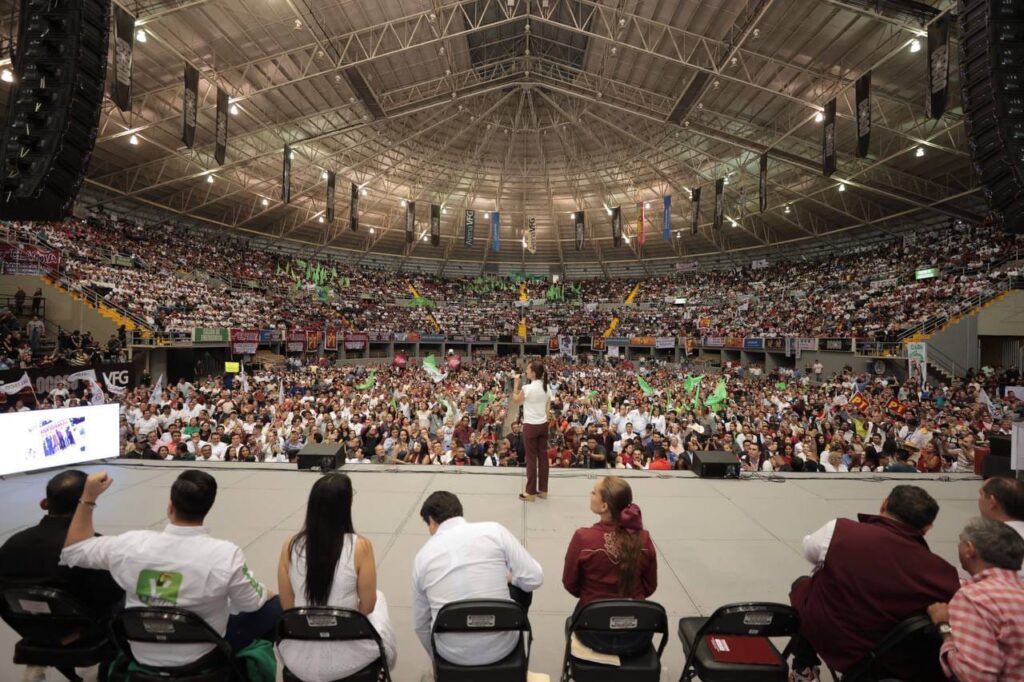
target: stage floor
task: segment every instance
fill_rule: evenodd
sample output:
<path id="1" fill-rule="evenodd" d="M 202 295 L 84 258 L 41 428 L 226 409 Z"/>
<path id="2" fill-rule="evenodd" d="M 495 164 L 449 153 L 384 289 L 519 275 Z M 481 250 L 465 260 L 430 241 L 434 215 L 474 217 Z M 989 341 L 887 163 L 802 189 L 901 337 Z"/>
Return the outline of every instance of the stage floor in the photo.
<path id="1" fill-rule="evenodd" d="M 956 565 L 957 534 L 969 518 L 977 514 L 976 498 L 980 481 L 975 477 L 905 477 L 880 481 L 869 475 L 843 474 L 833 477 L 792 474 L 776 480 L 700 480 L 687 473 L 657 476 L 644 472 L 620 472 L 628 476 L 658 551 L 659 586 L 652 599 L 664 605 L 670 616 L 670 641 L 664 655 L 665 680 L 678 680 L 682 665 L 682 650 L 675 633 L 678 617 L 709 613 L 722 604 L 744 600 L 787 601 L 788 589 L 794 578 L 810 570 L 801 553 L 801 538 L 834 517 L 877 512 L 882 498 L 899 481 L 923 486 L 940 502 L 941 512 L 927 539 L 933 550 Z M 535 598 L 529 615 L 535 639 L 530 668 L 558 679 L 564 643 L 563 626 L 575 603 L 560 585 L 565 550 L 575 528 L 595 522 L 587 499 L 595 477 L 582 470 L 553 471 L 550 499 L 525 504 L 516 497 L 523 483 L 522 470 L 403 467 L 398 471 L 373 466 L 349 467 L 356 491 L 354 517 L 357 531 L 372 540 L 378 565 L 378 587 L 386 594 L 399 644 L 399 661 L 392 678 L 397 682 L 418 682 L 431 666 L 412 628 L 411 563 L 429 533 L 417 514 L 423 499 L 434 490 L 450 490 L 461 497 L 468 521 L 499 521 L 519 538 L 545 569 L 545 582 Z M 319 474 L 297 471 L 285 465 L 220 465 L 204 466 L 218 479 L 219 493 L 208 523 L 213 534 L 241 545 L 255 575 L 276 591 L 276 564 L 283 541 L 301 527 L 308 490 Z M 105 466 L 114 479 L 113 487 L 101 498 L 95 517 L 97 531 L 106 534 L 164 525 L 169 487 L 182 467 L 160 463 Z M 45 484 L 53 471 L 0 480 L 0 541 L 38 521 Z M 0 624 L 0 680 L 19 681 L 21 670 L 11 663 L 15 634 Z M 52 670 L 47 679 L 63 679 Z"/>

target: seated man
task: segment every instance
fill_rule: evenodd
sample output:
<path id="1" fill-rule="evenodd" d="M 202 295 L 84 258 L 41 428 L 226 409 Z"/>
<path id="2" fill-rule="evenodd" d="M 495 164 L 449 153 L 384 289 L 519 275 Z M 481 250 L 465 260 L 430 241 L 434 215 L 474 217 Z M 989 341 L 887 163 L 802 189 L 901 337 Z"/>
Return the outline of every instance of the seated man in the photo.
<path id="1" fill-rule="evenodd" d="M 257 639 L 273 639 L 273 631 L 281 612 L 280 601 L 253 576 L 246 565 L 242 551 L 233 543 L 212 538 L 203 523 L 215 500 L 218 485 L 212 476 L 200 470 L 187 470 L 180 474 L 172 486 L 167 511 L 169 523 L 163 531 L 141 530 L 114 536 L 94 537 L 92 515 L 98 498 L 114 482 L 104 471 L 89 475 L 66 537 L 60 561 L 67 566 L 109 570 L 114 579 L 126 592 L 126 607 L 153 606 L 172 606 L 192 611 L 207 621 L 238 652 Z M 195 662 L 212 651 L 212 645 L 191 644 L 169 645 L 138 643 L 131 645 L 135 657 L 141 664 L 159 667 L 181 666 Z M 232 611 L 241 612 L 228 618 Z"/>
<path id="2" fill-rule="evenodd" d="M 987 518 L 975 518 L 969 522 L 960 535 L 958 549 L 961 566 L 971 577 L 953 597 L 949 604 L 937 603 L 928 607 L 928 615 L 939 628 L 944 640 L 940 653 L 942 668 L 948 678 L 966 682 L 997 680 L 1021 680 L 1024 669 L 1024 583 L 1019 574 L 1024 560 L 1024 539 L 1007 524 Z"/>
<path id="3" fill-rule="evenodd" d="M 541 566 L 509 531 L 499 524 L 491 522 L 468 523 L 463 517 L 462 502 L 451 492 L 440 491 L 430 494 L 419 512 L 432 536 L 416 555 L 413 567 L 414 627 L 427 653 L 431 652 L 431 631 L 434 619 L 442 607 L 450 602 L 469 599 L 509 599 L 510 595 L 525 606 L 531 595 L 544 582 Z M 436 637 L 437 654 L 454 665 L 486 665 L 503 659 L 513 651 L 519 639 L 519 632 L 479 634 L 448 633 Z"/>
<path id="4" fill-rule="evenodd" d="M 923 613 L 931 603 L 948 601 L 960 586 L 956 569 L 930 550 L 923 536 L 931 527 L 939 511 L 938 503 L 924 490 L 915 486 L 897 485 L 882 503 L 879 515 L 860 514 L 857 521 L 842 518 L 831 521 L 803 540 L 804 555 L 815 567 L 811 578 L 801 578 L 794 585 L 789 599 L 800 616 L 800 633 L 794 640 L 793 679 L 799 682 L 817 679 L 818 654 L 838 672 L 845 672 L 862 658 L 895 626 L 910 616 Z M 919 661 L 885 661 L 893 677 L 904 679 L 921 679 Z M 909 678 L 900 676 L 911 665 Z"/>
<path id="5" fill-rule="evenodd" d="M 1024 539 L 1024 481 L 1005 477 L 993 477 L 984 482 L 980 489 L 978 504 L 981 515 L 986 518 L 1002 522 L 1009 526 Z M 1024 579 L 1024 569 L 1020 576 Z"/>

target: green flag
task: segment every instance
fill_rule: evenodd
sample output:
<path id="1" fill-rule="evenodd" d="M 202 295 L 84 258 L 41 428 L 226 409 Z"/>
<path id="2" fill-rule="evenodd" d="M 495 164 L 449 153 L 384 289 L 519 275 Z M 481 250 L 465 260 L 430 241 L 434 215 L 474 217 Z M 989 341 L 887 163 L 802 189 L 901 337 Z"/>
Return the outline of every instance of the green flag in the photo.
<path id="1" fill-rule="evenodd" d="M 705 377 L 703 375 L 696 377 L 688 375 L 684 383 L 684 390 L 688 392 L 693 391 L 698 388 L 699 388 Z"/>
<path id="2" fill-rule="evenodd" d="M 776 389 L 782 390 L 785 390 L 788 386 L 786 382 L 779 382 L 775 385 Z"/>
<path id="3" fill-rule="evenodd" d="M 611 392 L 609 392 L 607 400 L 607 403 L 608 411 L 611 412 L 614 410 L 613 401 L 613 396 Z"/>
<path id="4" fill-rule="evenodd" d="M 666 411 L 672 411 L 674 407 L 673 402 L 673 395 L 671 389 L 666 389 L 665 393 L 666 395 Z"/>
<path id="5" fill-rule="evenodd" d="M 389 404 L 390 404 L 391 408 L 397 412 L 399 408 L 398 407 L 397 403 L 394 397 L 392 397 Z"/>
<path id="6" fill-rule="evenodd" d="M 492 403 L 496 400 L 496 396 L 490 391 L 486 391 L 483 395 L 479 401 L 477 409 L 477 413 L 480 413 L 485 410 Z"/>
<path id="7" fill-rule="evenodd" d="M 654 391 L 646 380 L 638 374 L 636 376 L 638 384 L 645 396 L 649 396 L 653 395 Z"/>
<path id="8" fill-rule="evenodd" d="M 591 390 L 586 396 L 587 401 L 592 400 L 598 395 L 599 395 L 599 391 L 597 390 Z"/>
<path id="9" fill-rule="evenodd" d="M 366 390 L 372 389 L 375 385 L 376 380 L 375 376 L 376 370 L 371 370 L 368 375 L 365 381 L 355 386 L 356 389 L 361 391 Z"/>
<path id="10" fill-rule="evenodd" d="M 706 399 L 704 404 L 707 406 L 712 407 L 716 406 L 725 401 L 727 397 L 726 383 L 725 379 L 720 379 L 713 393 Z"/>

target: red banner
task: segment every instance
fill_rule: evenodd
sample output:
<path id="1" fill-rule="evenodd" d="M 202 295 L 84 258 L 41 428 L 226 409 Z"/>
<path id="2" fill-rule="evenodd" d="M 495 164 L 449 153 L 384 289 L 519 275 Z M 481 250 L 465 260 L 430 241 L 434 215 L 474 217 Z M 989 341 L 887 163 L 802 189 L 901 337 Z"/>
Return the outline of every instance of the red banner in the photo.
<path id="1" fill-rule="evenodd" d="M 260 329 L 229 329 L 230 349 L 232 354 L 255 354 L 256 352 L 260 337 Z"/>
<path id="2" fill-rule="evenodd" d="M 317 352 L 319 349 L 322 332 L 320 331 L 306 331 L 306 341 L 305 348 L 307 352 Z"/>
<path id="3" fill-rule="evenodd" d="M 345 335 L 344 340 L 344 346 L 346 350 L 361 350 L 365 348 L 369 339 L 368 335 L 363 333 L 350 333 Z"/>
<path id="4" fill-rule="evenodd" d="M 286 352 L 293 353 L 300 353 L 304 351 L 306 346 L 306 332 L 303 330 L 288 330 L 286 337 Z"/>
<path id="5" fill-rule="evenodd" d="M 854 395 L 850 400 L 849 405 L 856 409 L 863 411 L 869 407 L 869 402 L 862 393 L 858 391 Z"/>
<path id="6" fill-rule="evenodd" d="M 0 244 L 0 260 L 3 264 L 3 271 L 8 274 L 43 274 L 59 268 L 60 262 L 60 253 L 58 252 L 27 244 L 6 244 Z"/>
<path id="7" fill-rule="evenodd" d="M 595 336 L 591 338 L 590 346 L 593 351 L 604 351 L 606 348 L 606 342 L 604 338 Z"/>
<path id="8" fill-rule="evenodd" d="M 656 345 L 656 337 L 650 336 L 631 336 L 629 342 L 631 346 L 639 346 L 652 347 Z"/>
<path id="9" fill-rule="evenodd" d="M 339 331 L 334 328 L 330 328 L 326 329 L 324 348 L 327 351 L 337 351 L 338 347 L 338 341 Z"/>
<path id="10" fill-rule="evenodd" d="M 888 401 L 885 408 L 899 416 L 903 416 L 907 409 L 907 406 L 902 403 L 897 399 L 893 398 Z"/>

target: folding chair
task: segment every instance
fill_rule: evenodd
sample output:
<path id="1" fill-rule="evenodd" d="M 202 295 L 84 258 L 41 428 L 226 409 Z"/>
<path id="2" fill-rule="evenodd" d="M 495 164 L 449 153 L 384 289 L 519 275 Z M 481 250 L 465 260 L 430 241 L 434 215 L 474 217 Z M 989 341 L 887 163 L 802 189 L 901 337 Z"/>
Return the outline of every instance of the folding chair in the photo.
<path id="1" fill-rule="evenodd" d="M 566 643 L 562 669 L 562 682 L 573 680 L 580 682 L 613 682 L 619 680 L 631 682 L 658 682 L 661 674 L 660 660 L 668 639 L 668 619 L 664 608 L 658 603 L 641 600 L 613 599 L 594 601 L 582 608 L 566 621 Z M 602 633 L 607 634 L 650 633 L 652 640 L 640 653 L 620 657 L 620 665 L 616 667 L 575 658 L 571 654 L 571 636 L 579 632 Z M 655 648 L 653 641 L 653 634 L 661 634 L 659 645 Z"/>
<path id="2" fill-rule="evenodd" d="M 791 637 L 799 631 L 799 618 L 797 612 L 788 605 L 763 602 L 728 604 L 719 608 L 709 617 L 687 617 L 679 620 L 679 636 L 686 657 L 680 680 L 686 682 L 698 675 L 702 682 L 786 682 L 788 678 L 788 647 L 780 653 L 768 637 Z M 768 653 L 771 663 L 728 662 L 716 660 L 708 641 L 708 636 L 727 636 L 755 637 L 764 640 L 758 644 Z"/>
<path id="3" fill-rule="evenodd" d="M 431 646 L 433 653 L 433 663 L 436 682 L 523 682 L 527 679 L 530 649 L 532 645 L 532 630 L 524 608 L 512 600 L 464 600 L 447 604 L 441 608 L 434 621 L 431 634 Z M 516 647 L 501 660 L 485 665 L 462 666 L 451 663 L 438 654 L 435 641 L 438 635 L 446 633 L 491 633 L 517 631 L 521 634 Z"/>
<path id="4" fill-rule="evenodd" d="M 369 640 L 375 643 L 379 652 L 379 657 L 358 672 L 343 678 L 339 678 L 334 682 L 391 682 L 382 640 L 379 634 L 366 616 L 354 610 L 322 607 L 301 607 L 288 610 L 283 613 L 277 627 L 277 642 L 288 640 L 327 642 L 335 642 Z M 303 682 L 286 667 L 283 670 L 283 682 Z"/>
<path id="5" fill-rule="evenodd" d="M 917 679 L 944 679 L 938 657 L 942 639 L 937 629 L 928 616 L 922 614 L 912 616 L 904 620 L 883 637 L 876 646 L 859 661 L 845 674 L 841 674 L 830 668 L 833 678 L 838 682 L 879 682 L 895 677 L 886 667 L 885 658 L 890 654 L 896 654 L 903 661 L 917 670 Z"/>

